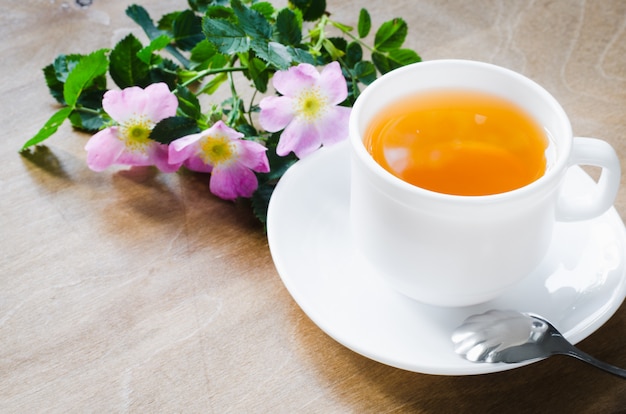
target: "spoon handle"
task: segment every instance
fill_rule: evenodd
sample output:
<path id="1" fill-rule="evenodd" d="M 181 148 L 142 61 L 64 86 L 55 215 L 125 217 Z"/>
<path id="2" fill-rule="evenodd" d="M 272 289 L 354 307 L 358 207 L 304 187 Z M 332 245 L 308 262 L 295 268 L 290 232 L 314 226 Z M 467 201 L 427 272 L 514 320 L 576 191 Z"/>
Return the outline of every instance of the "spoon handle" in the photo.
<path id="1" fill-rule="evenodd" d="M 590 364 L 594 366 L 607 372 L 622 378 L 626 378 L 626 370 L 612 365 L 605 362 L 601 361 L 582 351 L 574 346 L 570 344 L 569 349 L 561 353 L 567 355 L 573 357 Z"/>

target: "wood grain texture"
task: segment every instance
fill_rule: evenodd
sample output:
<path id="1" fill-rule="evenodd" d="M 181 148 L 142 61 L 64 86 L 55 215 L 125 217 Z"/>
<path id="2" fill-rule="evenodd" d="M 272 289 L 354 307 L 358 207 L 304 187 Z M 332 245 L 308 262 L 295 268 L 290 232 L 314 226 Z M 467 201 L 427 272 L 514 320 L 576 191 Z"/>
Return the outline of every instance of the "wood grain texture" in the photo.
<path id="1" fill-rule="evenodd" d="M 537 412 L 610 413 L 626 412 L 626 383 L 569 358 L 558 357 L 509 372 L 469 377 L 432 376 L 398 370 L 364 358 L 333 341 L 309 320 L 283 287 L 271 260 L 265 235 L 244 204 L 220 201 L 208 193 L 206 178 L 181 174 L 156 174 L 149 169 L 95 173 L 86 168 L 83 147 L 88 137 L 63 126 L 33 161 L 16 153 L 56 109 L 40 70 L 60 53 L 85 52 L 112 45 L 129 31 L 142 35 L 124 13 L 126 2 L 95 0 L 92 7 L 80 10 L 59 0 L 6 0 L 0 6 L 0 76 L 2 143 L 0 150 L 0 413 L 52 412 L 347 413 L 533 413 Z M 368 7 L 375 25 L 400 15 L 410 24 L 407 46 L 418 50 L 424 59 L 467 58 L 497 63 L 530 76 L 554 94 L 570 115 L 575 134 L 606 139 L 616 148 L 626 166 L 626 1 L 395 0 L 327 1 L 335 19 L 355 26 L 359 8 Z M 622 306 L 613 318 L 579 347 L 607 362 L 626 367 L 626 307 Z M 187 6 L 185 0 L 140 2 L 155 16 Z M 626 218 L 626 186 L 622 186 L 615 208 Z"/>

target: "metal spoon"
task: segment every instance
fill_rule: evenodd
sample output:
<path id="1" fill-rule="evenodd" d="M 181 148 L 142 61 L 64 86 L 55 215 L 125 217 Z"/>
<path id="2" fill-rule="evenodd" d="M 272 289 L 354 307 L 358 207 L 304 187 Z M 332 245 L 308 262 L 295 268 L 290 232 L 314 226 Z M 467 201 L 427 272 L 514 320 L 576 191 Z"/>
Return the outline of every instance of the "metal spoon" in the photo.
<path id="1" fill-rule="evenodd" d="M 470 316 L 452 333 L 452 340 L 455 345 L 455 352 L 473 362 L 495 362 L 516 363 L 534 359 L 545 358 L 556 354 L 571 356 L 588 363 L 598 368 L 622 378 L 626 378 L 626 370 L 611 365 L 601 361 L 581 351 L 568 342 L 552 324 L 539 316 L 510 310 L 491 310 L 481 314 Z"/>

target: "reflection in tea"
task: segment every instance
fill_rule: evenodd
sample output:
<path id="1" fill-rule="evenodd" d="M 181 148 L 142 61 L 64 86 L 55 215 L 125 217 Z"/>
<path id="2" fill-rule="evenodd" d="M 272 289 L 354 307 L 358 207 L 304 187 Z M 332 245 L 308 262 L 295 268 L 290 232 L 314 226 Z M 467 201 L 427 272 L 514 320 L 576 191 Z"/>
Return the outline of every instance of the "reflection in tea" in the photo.
<path id="1" fill-rule="evenodd" d="M 549 140 L 541 125 L 516 105 L 502 98 L 481 92 L 468 90 L 434 90 L 406 97 L 383 109 L 371 122 L 364 137 L 364 144 L 372 156 L 382 167 L 403 180 L 419 187 L 436 192 L 455 195 L 476 196 L 502 193 L 522 187 L 540 178 L 546 170 L 546 151 Z"/>

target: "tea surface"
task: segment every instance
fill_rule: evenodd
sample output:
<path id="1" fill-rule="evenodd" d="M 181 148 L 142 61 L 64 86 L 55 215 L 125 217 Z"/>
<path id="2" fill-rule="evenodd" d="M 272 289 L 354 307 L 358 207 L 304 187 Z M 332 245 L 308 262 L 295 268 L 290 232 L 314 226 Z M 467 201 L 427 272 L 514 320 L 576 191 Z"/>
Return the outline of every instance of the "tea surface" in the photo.
<path id="1" fill-rule="evenodd" d="M 546 167 L 545 153 L 549 140 L 542 127 L 528 114 L 512 102 L 496 96 L 470 90 L 435 90 L 404 98 L 383 109 L 371 122 L 364 137 L 364 144 L 372 156 L 382 167 L 403 180 L 419 187 L 436 192 L 456 195 L 475 196 L 503 193 L 522 187 L 538 179 L 544 174 Z"/>

